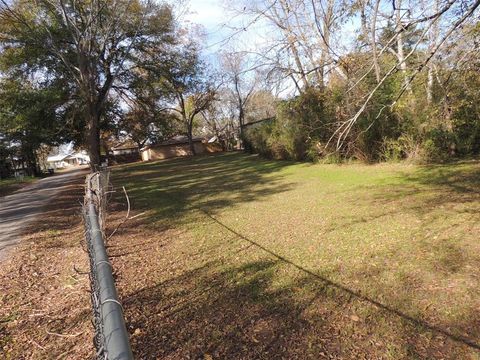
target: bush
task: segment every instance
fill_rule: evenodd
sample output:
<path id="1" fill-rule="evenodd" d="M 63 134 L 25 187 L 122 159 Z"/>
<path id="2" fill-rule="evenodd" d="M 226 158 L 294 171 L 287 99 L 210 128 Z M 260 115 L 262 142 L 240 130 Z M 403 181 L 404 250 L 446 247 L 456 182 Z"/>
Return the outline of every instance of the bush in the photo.
<path id="1" fill-rule="evenodd" d="M 300 95 L 292 99 L 279 102 L 276 119 L 253 126 L 247 131 L 246 142 L 252 151 L 274 159 L 342 161 L 346 159 L 354 159 L 367 162 L 410 160 L 424 162 L 438 162 L 453 157 L 466 157 L 480 155 L 480 99 L 478 95 L 478 86 L 465 88 L 464 84 L 466 80 L 480 86 L 480 78 L 477 71 L 455 72 L 447 94 L 440 86 L 433 87 L 433 100 L 426 100 L 424 87 L 413 83 L 411 91 L 406 91 L 401 98 L 396 99 L 405 79 L 401 73 L 392 76 L 377 90 L 352 127 L 341 138 L 341 150 L 333 149 L 340 135 L 334 131 L 347 123 L 362 105 L 365 97 L 376 83 L 374 78 L 366 78 L 366 82 L 348 91 L 345 83 L 337 82 L 324 89 L 308 88 Z M 332 136 L 331 147 L 325 148 Z M 420 84 L 427 79 L 420 79 Z M 396 59 L 386 59 L 392 62 Z"/>
<path id="2" fill-rule="evenodd" d="M 418 159 L 421 154 L 421 145 L 412 135 L 406 134 L 401 136 L 397 139 L 391 139 L 385 138 L 382 145 L 381 150 L 381 160 L 386 161 L 398 161 L 407 159 L 410 160 L 414 160 Z"/>
<path id="3" fill-rule="evenodd" d="M 325 95 L 317 89 L 308 89 L 302 94 L 293 99 L 281 102 L 277 108 L 277 116 L 274 120 L 270 120 L 252 125 L 245 130 L 245 148 L 271 158 L 279 159 L 300 160 L 316 160 L 322 150 L 318 145 L 330 135 L 326 126 L 331 116 L 325 105 Z"/>
<path id="4" fill-rule="evenodd" d="M 456 144 L 455 137 L 453 133 L 446 130 L 436 128 L 430 131 L 426 135 L 422 147 L 426 161 L 443 161 L 452 156 L 455 155 Z"/>
<path id="5" fill-rule="evenodd" d="M 274 124 L 272 123 L 276 120 L 269 119 L 262 122 L 251 125 L 245 128 L 244 133 L 244 146 L 246 150 L 251 152 L 256 153 L 268 158 L 272 158 L 272 153 L 269 140 L 272 134 Z"/>

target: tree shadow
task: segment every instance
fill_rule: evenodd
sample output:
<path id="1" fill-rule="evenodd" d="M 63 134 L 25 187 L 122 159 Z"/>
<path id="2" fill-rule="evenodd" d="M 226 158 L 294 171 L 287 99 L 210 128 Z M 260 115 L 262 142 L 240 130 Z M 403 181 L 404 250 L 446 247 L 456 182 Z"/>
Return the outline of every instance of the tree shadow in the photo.
<path id="1" fill-rule="evenodd" d="M 466 336 L 455 329 L 476 328 L 480 318 L 473 309 L 468 319 L 468 326 L 453 323 L 440 325 L 429 321 L 416 314 L 401 310 L 385 301 L 370 297 L 355 289 L 334 281 L 313 271 L 245 236 L 205 212 L 210 219 L 238 238 L 240 242 L 226 252 L 207 255 L 208 260 L 195 268 L 172 275 L 168 268 L 159 270 L 168 275 L 148 286 L 142 285 L 135 290 L 125 293 L 122 298 L 135 356 L 139 358 L 198 359 L 210 358 L 255 359 L 383 358 L 388 353 L 393 358 L 465 358 L 466 353 L 477 352 L 480 348 L 476 330 Z M 360 319 L 348 316 L 366 308 L 370 314 Z M 407 307 L 411 299 L 404 299 Z M 403 286 L 410 286 L 407 280 Z M 383 328 L 378 323 L 384 321 Z"/>
<path id="2" fill-rule="evenodd" d="M 467 194 L 477 193 L 480 186 L 480 161 L 463 161 L 450 164 L 421 166 L 419 170 L 410 175 L 406 175 L 407 180 L 413 183 L 442 187 L 458 194 L 466 193 Z"/>
<path id="3" fill-rule="evenodd" d="M 406 213 L 414 214 L 420 218 L 426 216 L 433 216 L 433 210 L 455 207 L 455 212 L 475 215 L 479 214 L 480 196 L 480 162 L 476 161 L 435 165 L 426 165 L 413 172 L 403 172 L 385 184 L 364 186 L 362 187 L 364 195 L 356 196 L 354 200 L 356 206 L 368 207 L 368 211 L 352 218 L 344 218 L 333 226 L 325 230 L 326 233 L 334 231 L 340 226 L 344 228 L 350 228 L 360 224 L 378 220 L 390 216 L 400 216 Z"/>
<path id="4" fill-rule="evenodd" d="M 348 315 L 356 308 L 363 306 L 371 307 L 374 319 L 382 316 L 388 320 L 388 334 L 395 337 L 393 341 L 405 353 L 412 355 L 421 353 L 430 357 L 437 355 L 461 356 L 462 352 L 456 347 L 455 343 L 474 350 L 480 349 L 478 343 L 408 315 L 312 272 L 277 254 L 241 234 L 235 233 L 243 240 L 263 252 L 265 256 L 255 260 L 246 260 L 240 265 L 225 265 L 221 259 L 212 259 L 203 265 L 126 295 L 122 300 L 132 335 L 131 342 L 136 358 L 201 359 L 208 358 L 253 359 L 381 358 L 389 351 L 388 344 L 373 340 L 371 318 L 351 320 Z M 298 271 L 296 276 L 278 284 L 278 276 L 284 277 L 293 268 Z M 378 334 L 376 339 L 380 338 L 387 334 Z"/>
<path id="5" fill-rule="evenodd" d="M 480 201 L 480 162 L 474 161 L 472 162 L 461 162 L 450 164 L 421 166 L 418 170 L 408 173 L 402 173 L 398 178 L 399 182 L 399 186 L 388 186 L 388 192 L 382 197 L 386 201 L 391 201 L 410 197 L 431 190 L 435 190 L 435 196 L 431 197 L 426 197 L 424 201 L 414 202 L 412 209 L 427 211 L 439 206 L 451 203 L 470 203 Z"/>
<path id="6" fill-rule="evenodd" d="M 234 206 L 238 203 L 247 202 L 288 190 L 294 185 L 281 180 L 284 178 L 279 172 L 293 163 L 287 162 L 278 162 L 263 160 L 254 155 L 247 156 L 243 154 L 227 153 L 222 155 L 199 156 L 191 158 L 179 158 L 115 169 L 114 180 L 117 188 L 125 185 L 133 207 L 137 211 L 149 210 L 149 220 L 153 222 L 158 221 L 176 223 L 189 222 L 188 218 L 184 216 L 187 211 L 202 208 L 214 213 L 221 209 Z M 119 193 L 115 201 L 124 202 Z"/>
<path id="7" fill-rule="evenodd" d="M 457 335 L 449 331 L 431 324 L 419 318 L 412 316 L 407 313 L 392 307 L 366 295 L 363 294 L 356 290 L 347 287 L 339 283 L 333 281 L 328 278 L 318 274 L 282 256 L 251 239 L 235 231 L 235 230 L 224 224 L 206 212 L 205 214 L 218 224 L 245 241 L 269 254 L 279 261 L 281 261 L 292 266 L 317 281 L 323 282 L 324 286 L 332 287 L 353 297 L 359 300 L 370 304 L 393 315 L 397 316 L 418 326 L 443 335 L 452 340 L 462 343 L 475 349 L 480 350 L 480 343 L 477 342 L 465 337 Z M 478 316 L 475 317 L 477 320 Z"/>
<path id="8" fill-rule="evenodd" d="M 249 157 L 230 155 L 182 159 L 139 165 L 133 173 L 119 169 L 116 177 L 127 186 L 134 208 L 141 210 L 155 208 L 148 221 L 173 218 L 173 224 L 192 221 L 183 217 L 184 212 L 191 210 L 205 215 L 246 244 L 237 254 L 228 249 L 228 255 L 213 252 L 203 265 L 175 276 L 167 275 L 153 285 L 135 284 L 140 290 L 124 293 L 122 301 L 125 308 L 135 356 L 139 358 L 206 358 L 205 353 L 217 358 L 288 358 L 384 358 L 388 353 L 393 358 L 464 358 L 463 350 L 476 352 L 480 349 L 478 329 L 466 334 L 461 330 L 478 328 L 479 316 L 473 311 L 464 323 L 443 323 L 416 313 L 415 299 L 398 297 L 403 306 L 392 302 L 388 295 L 375 297 L 321 275 L 249 238 L 220 222 L 214 215 L 221 209 L 288 190 L 296 184 L 286 182 L 281 172 L 289 163 L 264 162 L 257 166 Z M 413 174 L 404 174 L 398 184 L 389 184 L 369 188 L 368 198 L 357 200 L 368 205 L 388 205 L 401 200 L 401 206 L 392 207 L 386 212 L 379 206 L 375 213 L 359 214 L 358 218 L 342 219 L 347 227 L 358 223 L 378 220 L 385 216 L 395 216 L 407 211 L 425 215 L 435 208 L 450 201 L 462 204 L 476 204 L 478 197 L 474 190 L 478 183 L 478 174 L 467 169 L 450 170 L 446 168 L 426 167 Z M 463 254 L 453 245 L 440 261 L 443 270 L 452 271 L 463 264 L 456 259 Z M 242 251 L 254 251 L 254 259 L 246 255 L 242 265 L 234 265 L 221 256 L 243 258 Z M 369 308 L 369 317 L 351 320 L 348 314 L 359 308 Z M 428 199 L 416 196 L 430 188 L 440 189 L 440 195 L 435 192 Z M 416 280 L 404 278 L 396 287 L 409 286 Z M 135 256 L 141 259 L 143 251 L 151 251 L 138 245 Z M 389 344 L 395 344 L 399 353 L 390 352 Z M 385 322 L 385 328 L 377 329 L 379 319 Z M 299 274 L 293 279 L 289 278 L 293 271 Z"/>
<path id="9" fill-rule="evenodd" d="M 289 289 L 271 289 L 272 276 L 278 268 L 279 262 L 272 260 L 258 260 L 238 267 L 223 269 L 214 261 L 157 285 L 130 295 L 123 300 L 127 316 L 134 319 L 129 325 L 134 329 L 141 329 L 140 335 L 132 337 L 132 345 L 136 358 L 156 358 L 203 359 L 206 354 L 219 358 L 313 358 L 335 342 L 332 329 L 328 323 L 324 324 L 324 337 L 315 339 L 305 336 L 313 330 L 308 320 L 302 318 L 301 313 L 314 298 L 310 296 L 302 302 L 296 302 L 292 297 Z"/>

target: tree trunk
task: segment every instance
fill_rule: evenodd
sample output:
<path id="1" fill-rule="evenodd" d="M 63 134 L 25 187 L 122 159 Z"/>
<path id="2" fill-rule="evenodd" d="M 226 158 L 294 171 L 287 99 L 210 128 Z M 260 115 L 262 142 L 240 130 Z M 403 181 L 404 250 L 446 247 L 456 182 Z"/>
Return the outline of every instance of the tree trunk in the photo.
<path id="1" fill-rule="evenodd" d="M 26 176 L 39 176 L 39 169 L 37 163 L 36 150 L 38 147 L 38 145 L 28 140 L 30 136 L 27 132 L 27 138 L 22 142 L 21 147 L 22 161 L 25 166 Z"/>
<path id="2" fill-rule="evenodd" d="M 280 23 L 287 38 L 287 42 L 293 56 L 295 64 L 297 68 L 298 75 L 299 75 L 303 83 L 303 88 L 309 87 L 309 82 L 307 78 L 299 52 L 295 43 L 296 41 L 296 36 L 290 25 L 288 18 L 289 8 L 288 10 L 288 5 L 284 0 L 279 1 L 283 11 L 286 16 L 284 20 L 279 16 L 274 7 L 272 9 L 275 13 L 279 22 Z"/>
<path id="3" fill-rule="evenodd" d="M 241 101 L 241 99 L 239 99 L 239 121 L 240 133 L 239 132 L 240 139 L 240 143 L 241 147 L 244 147 L 244 128 L 243 130 L 244 122 L 244 112 L 243 105 Z"/>
<path id="4" fill-rule="evenodd" d="M 427 81 L 426 87 L 427 103 L 430 105 L 433 99 L 433 91 L 434 77 L 433 68 L 434 66 L 431 62 L 428 66 Z M 436 22 L 432 25 L 432 29 L 429 33 L 429 44 L 428 49 L 431 53 L 437 45 L 439 30 L 438 22 Z M 438 12 L 439 8 L 439 0 L 435 0 L 435 12 Z"/>
<path id="5" fill-rule="evenodd" d="M 434 81 L 433 70 L 431 67 L 431 66 L 428 67 L 427 80 L 426 94 L 427 96 L 427 103 L 430 104 L 432 103 L 433 95 L 432 96 L 433 89 L 432 91 Z"/>
<path id="6" fill-rule="evenodd" d="M 379 83 L 381 79 L 380 73 L 380 69 L 377 52 L 376 43 L 376 28 L 378 9 L 379 11 L 380 0 L 377 0 L 375 4 L 374 10 L 371 27 L 371 43 L 373 58 L 374 67 L 375 71 L 375 75 L 377 83 Z"/>
<path id="7" fill-rule="evenodd" d="M 366 8 L 367 2 L 365 1 L 361 1 L 359 2 L 360 6 L 360 16 L 361 26 L 361 30 L 363 37 L 363 41 L 367 44 L 369 41 L 369 32 L 367 29 L 367 23 Z"/>
<path id="8" fill-rule="evenodd" d="M 298 72 L 305 88 L 309 87 L 309 82 L 305 74 L 298 50 L 294 42 L 290 36 L 288 40 L 289 45 L 297 67 Z"/>
<path id="9" fill-rule="evenodd" d="M 328 0 L 326 5 L 327 5 L 326 11 L 323 14 L 323 24 L 322 29 L 323 33 L 321 46 L 322 50 L 320 57 L 319 67 L 320 75 L 320 81 L 319 85 L 323 88 L 325 84 L 325 75 L 328 70 L 326 64 L 329 60 L 333 60 L 331 52 L 330 43 L 331 32 L 333 24 L 334 8 L 335 2 L 332 0 Z M 333 68 L 338 69 L 336 66 Z"/>
<path id="10" fill-rule="evenodd" d="M 39 175 L 39 171 L 34 150 L 30 148 L 28 148 L 25 155 L 27 168 L 26 169 L 26 175 L 29 176 L 37 176 Z"/>
<path id="11" fill-rule="evenodd" d="M 403 29 L 401 13 L 402 0 L 398 0 L 396 4 L 396 32 L 398 32 L 397 39 L 397 56 L 399 63 L 401 71 L 404 77 L 404 85 L 408 91 L 411 91 L 411 86 L 409 82 L 409 79 L 407 71 L 407 66 L 405 57 L 404 52 L 404 41 L 402 29 Z"/>
<path id="12" fill-rule="evenodd" d="M 87 141 L 89 149 L 90 163 L 90 167 L 92 172 L 98 171 L 101 164 L 100 149 L 100 132 L 99 123 L 100 115 L 98 111 L 97 112 L 93 104 L 89 106 L 89 111 L 87 121 Z"/>
<path id="13" fill-rule="evenodd" d="M 411 87 L 408 81 L 407 66 L 404 53 L 403 36 L 404 35 L 400 33 L 397 38 L 397 44 L 398 58 L 400 65 L 401 72 L 403 73 L 404 79 L 404 83 L 406 87 L 410 92 L 411 88 Z"/>
<path id="14" fill-rule="evenodd" d="M 193 120 L 188 122 L 188 129 L 187 134 L 189 146 L 191 153 L 191 155 L 196 155 L 195 146 L 194 147 L 193 136 Z"/>

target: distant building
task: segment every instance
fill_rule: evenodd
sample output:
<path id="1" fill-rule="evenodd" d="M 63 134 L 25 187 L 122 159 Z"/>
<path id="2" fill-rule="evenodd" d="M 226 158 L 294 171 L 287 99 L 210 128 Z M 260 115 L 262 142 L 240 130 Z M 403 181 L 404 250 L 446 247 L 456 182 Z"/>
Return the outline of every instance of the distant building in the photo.
<path id="1" fill-rule="evenodd" d="M 143 161 L 160 160 L 169 158 L 193 155 L 191 153 L 189 142 L 187 136 L 176 136 L 171 139 L 162 143 L 154 145 L 147 145 L 140 150 L 141 157 Z M 194 147 L 197 154 L 219 152 L 223 150 L 217 143 L 209 143 L 201 137 L 194 137 L 193 140 Z"/>
<path id="2" fill-rule="evenodd" d="M 90 156 L 84 151 L 68 154 L 61 154 L 50 156 L 48 156 L 47 161 L 48 167 L 54 169 L 62 169 L 75 166 L 86 165 L 90 164 Z"/>
<path id="3" fill-rule="evenodd" d="M 112 155 L 116 156 L 121 155 L 138 154 L 139 152 L 139 148 L 137 144 L 132 141 L 128 140 L 125 141 L 121 142 L 120 142 L 111 147 L 110 151 Z"/>

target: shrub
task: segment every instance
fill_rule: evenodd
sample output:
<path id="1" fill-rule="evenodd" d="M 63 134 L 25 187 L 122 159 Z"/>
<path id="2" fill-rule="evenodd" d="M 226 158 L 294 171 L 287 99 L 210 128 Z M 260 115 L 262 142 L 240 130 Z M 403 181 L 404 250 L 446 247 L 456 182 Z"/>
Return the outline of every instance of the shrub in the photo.
<path id="1" fill-rule="evenodd" d="M 407 134 L 405 134 L 396 139 L 391 139 L 385 138 L 382 145 L 381 150 L 381 160 L 386 161 L 398 161 L 406 159 L 411 160 L 417 160 L 421 154 L 421 144 L 416 140 L 414 136 Z"/>
<path id="2" fill-rule="evenodd" d="M 277 116 L 274 120 L 252 125 L 245 132 L 245 138 L 246 148 L 262 155 L 277 159 L 304 160 L 316 160 L 319 156 L 322 148 L 317 145 L 325 140 L 329 135 L 326 125 L 330 117 L 329 112 L 326 108 L 325 103 L 325 97 L 324 93 L 315 88 L 310 88 L 300 95 L 293 99 L 284 101 L 279 104 L 277 108 Z"/>
<path id="3" fill-rule="evenodd" d="M 436 128 L 429 131 L 426 135 L 422 147 L 426 161 L 442 161 L 455 154 L 456 145 L 454 133 L 443 129 Z"/>

